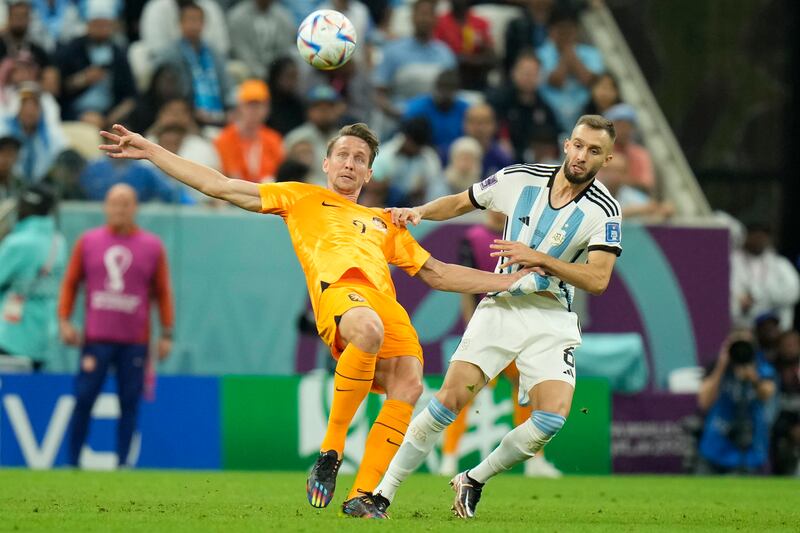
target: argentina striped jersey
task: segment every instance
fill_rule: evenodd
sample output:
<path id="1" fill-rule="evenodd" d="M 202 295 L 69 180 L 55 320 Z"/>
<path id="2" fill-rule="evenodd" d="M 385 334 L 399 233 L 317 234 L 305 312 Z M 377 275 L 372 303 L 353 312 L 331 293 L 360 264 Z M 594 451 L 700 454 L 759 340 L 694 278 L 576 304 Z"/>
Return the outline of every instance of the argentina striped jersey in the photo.
<path id="1" fill-rule="evenodd" d="M 526 243 L 532 248 L 565 262 L 586 263 L 588 251 L 601 250 L 620 255 L 621 251 L 621 207 L 603 184 L 595 180 L 575 199 L 559 209 L 554 209 L 550 201 L 550 191 L 560 166 L 539 164 L 519 164 L 506 167 L 471 187 L 468 192 L 471 200 L 478 209 L 488 209 L 504 213 L 508 217 L 504 231 L 504 239 Z M 536 290 L 552 292 L 567 309 L 571 308 L 575 288 L 553 276 L 546 277 L 536 275 Z M 499 261 L 495 272 L 500 272 Z"/>

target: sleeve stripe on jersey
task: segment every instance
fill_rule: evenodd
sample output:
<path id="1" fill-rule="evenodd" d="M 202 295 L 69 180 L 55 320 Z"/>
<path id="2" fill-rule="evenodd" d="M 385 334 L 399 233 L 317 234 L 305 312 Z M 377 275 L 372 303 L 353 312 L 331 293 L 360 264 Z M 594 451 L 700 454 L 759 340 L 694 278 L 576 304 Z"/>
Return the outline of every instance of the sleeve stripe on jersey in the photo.
<path id="1" fill-rule="evenodd" d="M 596 203 L 602 203 L 608 210 L 604 209 L 609 217 L 613 215 L 614 216 L 619 216 L 619 212 L 611 201 L 607 198 L 598 194 L 595 189 L 590 187 L 587 192 L 587 198 L 588 198 Z"/>
<path id="2" fill-rule="evenodd" d="M 611 253 L 619 257 L 622 252 L 622 248 L 614 246 L 598 245 L 592 245 L 587 248 L 589 252 L 597 250 L 598 251 L 603 251 Z"/>
<path id="3" fill-rule="evenodd" d="M 599 188 L 595 182 L 591 187 L 594 191 L 596 193 L 610 201 L 615 208 L 616 213 L 619 217 L 620 211 L 620 207 L 619 203 L 610 193 Z"/>
<path id="4" fill-rule="evenodd" d="M 598 199 L 603 200 L 610 209 L 615 216 L 619 216 L 619 211 L 616 200 L 612 197 L 593 185 L 591 185 L 589 191 L 590 193 Z"/>
<path id="5" fill-rule="evenodd" d="M 612 213 L 607 209 L 607 206 L 602 203 L 591 196 L 587 194 L 585 197 L 587 200 L 599 206 L 603 211 L 608 218 L 612 217 Z"/>
<path id="6" fill-rule="evenodd" d="M 478 203 L 474 195 L 473 188 L 473 186 L 470 186 L 468 190 L 468 195 L 471 202 L 476 208 L 481 210 L 485 210 L 485 207 L 484 207 Z"/>

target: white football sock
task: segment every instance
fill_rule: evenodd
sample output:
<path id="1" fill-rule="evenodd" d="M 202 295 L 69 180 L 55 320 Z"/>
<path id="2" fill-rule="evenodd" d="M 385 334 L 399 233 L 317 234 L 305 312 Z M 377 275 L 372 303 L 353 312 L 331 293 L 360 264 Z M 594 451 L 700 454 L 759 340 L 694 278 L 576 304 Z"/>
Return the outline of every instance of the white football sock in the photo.
<path id="1" fill-rule="evenodd" d="M 390 464 L 383 478 L 374 491 L 375 495 L 379 493 L 391 502 L 401 483 L 420 466 L 438 441 L 440 435 L 449 424 L 455 419 L 456 415 L 434 398 L 427 407 L 418 414 L 411 422 L 401 445 Z"/>
<path id="2" fill-rule="evenodd" d="M 489 478 L 514 466 L 532 457 L 556 434 L 566 420 L 558 414 L 535 411 L 530 419 L 521 424 L 505 435 L 500 444 L 476 467 L 467 472 L 469 477 L 480 483 L 485 483 Z"/>

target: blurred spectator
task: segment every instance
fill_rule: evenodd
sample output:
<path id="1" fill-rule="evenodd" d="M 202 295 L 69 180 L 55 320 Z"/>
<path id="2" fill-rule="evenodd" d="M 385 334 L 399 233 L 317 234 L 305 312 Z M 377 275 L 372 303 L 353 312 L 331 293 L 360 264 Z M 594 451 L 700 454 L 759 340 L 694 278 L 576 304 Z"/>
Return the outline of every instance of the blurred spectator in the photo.
<path id="1" fill-rule="evenodd" d="M 116 448 L 119 466 L 129 466 L 128 453 L 136 426 L 139 402 L 142 395 L 146 370 L 151 363 L 148 359 L 148 347 L 150 339 L 150 308 L 153 301 L 158 303 L 161 331 L 157 352 L 158 360 L 164 360 L 171 350 L 174 308 L 166 252 L 160 238 L 136 226 L 136 194 L 130 186 L 119 184 L 109 190 L 104 205 L 106 225 L 89 230 L 82 234 L 75 245 L 64 280 L 58 307 L 59 329 L 63 343 L 81 347 L 79 372 L 76 379 L 76 403 L 72 418 L 68 462 L 74 466 L 80 466 L 80 455 L 88 433 L 92 408 L 111 367 L 115 370 L 120 411 Z M 82 336 L 70 321 L 80 284 L 84 284 L 84 331 Z"/>
<path id="2" fill-rule="evenodd" d="M 74 39 L 57 52 L 56 61 L 63 77 L 63 89 L 61 95 L 63 120 L 82 120 L 93 124 L 102 129 L 128 116 L 135 106 L 136 88 L 126 50 L 114 43 L 112 39 L 116 24 L 115 4 L 109 0 L 99 1 L 95 0 L 89 3 L 88 19 L 86 35 Z"/>
<path id="3" fill-rule="evenodd" d="M 542 77 L 545 81 L 541 88 L 541 95 L 554 111 L 561 131 L 570 131 L 581 114 L 590 97 L 589 88 L 597 75 L 603 72 L 604 68 L 602 57 L 599 51 L 592 46 L 578 42 L 578 23 L 576 14 L 568 9 L 558 9 L 553 12 L 550 22 L 549 38 L 537 51 L 541 63 Z"/>
<path id="4" fill-rule="evenodd" d="M 483 160 L 482 169 L 484 178 L 513 163 L 512 158 L 496 139 L 497 125 L 494 111 L 487 103 L 472 104 L 465 117 L 464 130 L 466 135 L 477 140 L 483 151 Z"/>
<path id="5" fill-rule="evenodd" d="M 168 125 L 175 124 L 182 126 L 190 133 L 200 135 L 200 129 L 194 117 L 191 103 L 182 97 L 178 97 L 169 99 L 163 103 L 156 114 L 155 121 L 145 135 L 149 137 L 155 136 L 160 129 Z"/>
<path id="6" fill-rule="evenodd" d="M 629 168 L 629 160 L 623 152 L 617 152 L 609 163 L 597 172 L 597 179 L 607 187 L 612 195 L 620 204 L 623 217 L 630 219 L 641 219 L 651 223 L 662 222 L 674 215 L 675 210 L 673 205 L 669 202 L 661 202 L 641 190 L 628 184 Z"/>
<path id="7" fill-rule="evenodd" d="M 21 146 L 19 140 L 11 136 L 0 137 L 0 201 L 4 200 L 8 198 L 16 197 L 18 190 L 21 185 L 22 181 L 14 170 Z"/>
<path id="8" fill-rule="evenodd" d="M 649 195 L 653 195 L 656 189 L 656 180 L 652 161 L 648 150 L 636 142 L 636 127 L 637 123 L 635 110 L 628 104 L 621 103 L 613 106 L 607 110 L 604 116 L 613 122 L 617 135 L 614 150 L 615 157 L 622 155 L 626 162 L 625 174 L 622 178 L 625 185 L 639 189 Z"/>
<path id="9" fill-rule="evenodd" d="M 223 57 L 213 49 L 203 38 L 203 28 L 206 23 L 204 12 L 195 2 L 181 3 L 180 12 L 180 24 L 181 38 L 175 42 L 171 48 L 165 51 L 158 62 L 176 68 L 180 76 L 180 85 L 186 92 L 183 96 L 192 101 L 196 120 L 202 125 L 223 125 L 225 121 L 225 107 L 230 88 L 230 84 Z M 163 0 L 150 0 L 154 2 L 160 2 Z"/>
<path id="10" fill-rule="evenodd" d="M 776 358 L 776 351 L 779 340 L 783 332 L 780 326 L 780 319 L 774 312 L 768 312 L 756 317 L 754 331 L 755 337 L 758 350 L 757 354 L 758 358 L 774 365 Z"/>
<path id="11" fill-rule="evenodd" d="M 288 10 L 290 11 L 293 17 L 293 22 L 295 27 L 299 25 L 305 17 L 315 10 L 320 8 L 319 7 L 323 0 L 280 0 L 281 4 Z"/>
<path id="12" fill-rule="evenodd" d="M 386 205 L 401 207 L 419 205 L 448 194 L 449 190 L 443 175 L 440 160 L 435 150 L 430 146 L 431 138 L 430 126 L 425 118 L 419 117 L 403 121 L 400 132 L 382 146 L 373 166 L 373 181 L 376 186 L 382 186 L 386 193 Z"/>
<path id="13" fill-rule="evenodd" d="M 125 121 L 130 130 L 144 132 L 151 128 L 161 107 L 167 102 L 174 99 L 180 99 L 187 91 L 182 88 L 180 74 L 176 67 L 172 65 L 167 64 L 158 66 L 153 74 L 146 92 L 137 99 L 136 106 Z"/>
<path id="14" fill-rule="evenodd" d="M 136 196 L 143 202 L 158 201 L 169 203 L 195 203 L 188 200 L 182 191 L 177 188 L 173 181 L 169 180 L 154 166 L 137 161 L 107 158 L 101 158 L 87 164 L 80 177 L 80 183 L 85 199 L 93 201 L 102 201 L 116 184 L 127 184 L 136 192 Z"/>
<path id="15" fill-rule="evenodd" d="M 451 11 L 439 16 L 434 31 L 434 38 L 444 42 L 452 51 L 456 55 L 463 88 L 469 90 L 484 91 L 487 85 L 487 77 L 490 70 L 494 67 L 496 62 L 489 22 L 485 19 L 475 14 L 470 8 L 471 0 L 451 0 Z"/>
<path id="16" fill-rule="evenodd" d="M 228 177 L 259 183 L 274 181 L 277 170 L 284 157 L 281 134 L 264 125 L 270 109 L 268 85 L 260 80 L 247 80 L 240 86 L 238 94 L 238 104 L 234 122 L 225 127 L 215 141 L 215 145 L 220 156 L 222 171 Z"/>
<path id="17" fill-rule="evenodd" d="M 59 70 L 52 65 L 50 56 L 40 45 L 32 40 L 29 31 L 31 12 L 31 8 L 28 0 L 17 0 L 8 3 L 8 13 L 7 26 L 0 34 L 0 62 L 7 58 L 15 58 L 22 51 L 28 52 L 38 66 L 42 77 L 40 82 L 44 90 L 52 94 L 58 94 L 59 84 Z"/>
<path id="18" fill-rule="evenodd" d="M 383 57 L 374 70 L 373 79 L 376 90 L 376 105 L 388 117 L 396 119 L 402 115 L 405 104 L 408 99 L 423 93 L 431 92 L 436 77 L 440 71 L 457 67 L 455 56 L 445 44 L 432 38 L 436 19 L 435 10 L 436 0 L 416 0 L 412 8 L 413 36 L 402 38 L 386 43 L 383 49 Z"/>
<path id="19" fill-rule="evenodd" d="M 66 261 L 66 244 L 64 238 L 57 229 L 53 215 L 56 205 L 55 193 L 44 184 L 37 184 L 21 190 L 18 203 L 18 220 L 12 231 L 0 244 L 0 353 L 31 357 L 37 367 L 43 366 L 54 347 L 56 331 L 55 313 L 58 283 L 63 274 Z"/>
<path id="20" fill-rule="evenodd" d="M 313 143 L 309 140 L 300 139 L 287 146 L 286 159 L 302 163 L 312 168 L 320 162 L 315 159 L 315 148 Z"/>
<path id="21" fill-rule="evenodd" d="M 184 125 L 178 122 L 166 122 L 155 131 L 155 142 L 186 159 L 205 165 L 217 170 L 221 169 L 220 159 L 216 149 L 211 142 L 197 134 L 192 132 Z M 187 187 L 190 193 L 195 190 Z"/>
<path id="22" fill-rule="evenodd" d="M 371 35 L 371 31 L 372 23 L 369 11 L 365 5 L 359 0 L 328 0 L 321 3 L 317 9 L 332 9 L 338 11 L 346 16 L 351 22 L 356 32 L 356 39 L 357 45 L 349 62 L 355 63 L 357 72 L 363 70 L 366 77 L 370 67 Z"/>
<path id="23" fill-rule="evenodd" d="M 229 53 L 230 45 L 225 17 L 218 3 L 213 0 L 199 0 L 195 2 L 191 0 L 149 0 L 143 10 L 139 26 L 142 40 L 152 55 L 157 56 L 174 47 L 174 43 L 181 38 L 181 12 L 187 3 L 197 6 L 203 12 L 205 23 L 201 29 L 203 41 L 207 43 L 218 55 L 225 56 Z"/>
<path id="24" fill-rule="evenodd" d="M 272 108 L 267 121 L 267 125 L 284 135 L 304 122 L 305 118 L 305 106 L 299 88 L 299 81 L 298 66 L 291 57 L 282 57 L 270 64 L 267 80 L 270 88 L 272 104 Z"/>
<path id="25" fill-rule="evenodd" d="M 359 67 L 357 63 L 350 61 L 338 69 L 323 71 L 307 65 L 303 65 L 305 81 L 304 85 L 306 88 L 318 85 L 329 85 L 338 92 L 345 106 L 345 110 L 342 119 L 344 123 L 364 122 L 368 121 L 372 115 L 374 97 L 372 84 L 368 69 Z"/>
<path id="26" fill-rule="evenodd" d="M 548 35 L 548 26 L 555 2 L 555 0 L 521 0 L 526 9 L 522 16 L 511 21 L 506 29 L 505 40 L 505 49 L 504 68 L 505 72 L 509 72 L 516 61 L 516 56 L 523 50 L 532 49 L 536 50 L 544 44 Z"/>
<path id="27" fill-rule="evenodd" d="M 778 415 L 773 428 L 771 458 L 774 473 L 780 475 L 788 475 L 800 477 L 800 334 L 793 330 L 783 334 L 778 341 L 776 362 L 775 362 L 779 386 Z"/>
<path id="28" fill-rule="evenodd" d="M 123 28 L 125 28 L 127 40 L 130 44 L 140 40 L 140 22 L 143 10 L 148 0 L 126 0 L 123 2 L 122 15 Z"/>
<path id="29" fill-rule="evenodd" d="M 768 363 L 757 361 L 752 338 L 747 334 L 739 333 L 731 336 L 721 351 L 717 362 L 701 383 L 698 400 L 701 410 L 707 413 L 699 447 L 700 459 L 697 473 L 706 474 L 739 473 L 758 473 L 765 467 L 768 457 L 769 433 L 770 429 L 764 414 L 765 403 L 775 395 L 774 370 Z"/>
<path id="30" fill-rule="evenodd" d="M 469 105 L 465 100 L 457 96 L 459 85 L 459 73 L 455 70 L 445 70 L 440 73 L 436 80 L 433 93 L 428 95 L 420 95 L 409 100 L 403 119 L 418 117 L 423 117 L 427 119 L 431 127 L 433 144 L 440 155 L 442 160 L 446 160 L 447 153 L 452 142 L 463 135 L 463 128 L 464 118 Z"/>
<path id="31" fill-rule="evenodd" d="M 618 86 L 614 77 L 610 73 L 606 72 L 596 77 L 591 86 L 590 95 L 590 99 L 583 111 L 583 114 L 594 114 L 603 115 L 613 106 L 621 102 Z"/>
<path id="32" fill-rule="evenodd" d="M 29 51 L 23 50 L 13 57 L 8 57 L 0 62 L 0 116 L 10 116 L 18 113 L 20 101 L 18 93 L 18 89 L 22 84 L 39 83 L 41 70 Z M 61 123 L 61 109 L 53 94 L 43 90 L 40 94 L 40 101 L 46 122 L 51 128 Z"/>
<path id="33" fill-rule="evenodd" d="M 31 34 L 37 42 L 41 44 L 48 52 L 53 53 L 61 45 L 85 33 L 85 23 L 81 16 L 77 1 L 71 0 L 30 0 L 31 8 L 32 8 L 30 30 Z M 89 10 L 93 8 L 92 4 L 99 2 L 109 2 L 114 0 L 89 0 L 81 3 Z"/>
<path id="34" fill-rule="evenodd" d="M 526 151 L 524 152 L 522 160 L 528 163 L 536 163 L 558 165 L 562 159 L 558 133 L 555 127 L 549 126 L 545 126 L 534 131 L 529 139 Z"/>
<path id="35" fill-rule="evenodd" d="M 284 148 L 286 152 L 292 152 L 296 143 L 309 143 L 313 148 L 314 155 L 310 182 L 322 186 L 327 186 L 327 175 L 322 171 L 321 162 L 326 157 L 328 140 L 332 137 L 339 125 L 339 121 L 343 111 L 340 97 L 336 91 L 329 86 L 322 85 L 312 88 L 309 92 L 307 101 L 306 122 L 286 135 L 284 139 Z"/>
<path id="36" fill-rule="evenodd" d="M 276 174 L 276 182 L 284 182 L 291 181 L 308 182 L 308 177 L 311 167 L 303 162 L 291 159 L 286 159 L 280 166 Z"/>
<path id="37" fill-rule="evenodd" d="M 742 247 L 733 251 L 731 261 L 731 300 L 733 325 L 740 327 L 752 327 L 756 318 L 767 312 L 775 313 L 780 319 L 781 329 L 786 330 L 792 327 L 794 320 L 794 307 L 800 298 L 800 278 L 796 269 L 789 260 L 778 254 L 772 246 L 772 235 L 769 228 L 760 224 L 751 224 L 747 229 L 747 233 Z"/>
<path id="38" fill-rule="evenodd" d="M 265 79 L 268 65 L 286 53 L 295 45 L 296 31 L 291 14 L 273 0 L 243 0 L 234 7 L 228 15 L 228 25 L 230 32 L 232 54 L 234 58 L 243 61 L 248 68 L 251 77 Z"/>
<path id="39" fill-rule="evenodd" d="M 451 193 L 460 193 L 472 185 L 482 180 L 482 166 L 483 152 L 478 141 L 470 137 L 461 137 L 453 142 L 450 146 L 447 166 L 443 172 Z"/>
<path id="40" fill-rule="evenodd" d="M 37 182 L 43 179 L 50 169 L 57 156 L 61 153 L 66 146 L 66 141 L 59 124 L 49 124 L 45 119 L 40 99 L 41 95 L 41 89 L 39 85 L 34 83 L 24 83 L 17 89 L 20 103 L 17 115 L 3 119 L 0 123 L 0 136 L 13 136 L 21 142 L 21 148 L 16 167 L 16 171 L 26 184 Z"/>
<path id="41" fill-rule="evenodd" d="M 543 99 L 539 91 L 540 63 L 534 52 L 529 50 L 518 53 L 510 75 L 511 84 L 505 84 L 490 92 L 487 99 L 500 121 L 500 137 L 509 140 L 514 150 L 515 159 L 522 161 L 529 146 L 532 137 L 536 131 L 543 128 L 558 131 L 557 120 L 551 108 Z"/>

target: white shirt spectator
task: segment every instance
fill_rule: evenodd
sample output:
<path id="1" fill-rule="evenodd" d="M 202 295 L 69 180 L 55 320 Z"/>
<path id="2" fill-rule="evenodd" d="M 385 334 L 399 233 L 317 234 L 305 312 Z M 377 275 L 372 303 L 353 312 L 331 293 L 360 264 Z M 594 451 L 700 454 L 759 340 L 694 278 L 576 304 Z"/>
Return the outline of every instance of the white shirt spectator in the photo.
<path id="1" fill-rule="evenodd" d="M 178 2 L 174 0 L 149 0 L 145 6 L 140 20 L 141 38 L 151 53 L 155 55 L 173 46 L 181 37 L 180 31 Z M 230 42 L 225 18 L 219 5 L 213 0 L 197 0 L 196 2 L 202 9 L 205 15 L 203 35 L 203 39 L 220 55 L 227 56 L 230 48 Z"/>
<path id="2" fill-rule="evenodd" d="M 731 290 L 732 318 L 734 326 L 751 328 L 759 316 L 768 312 L 773 312 L 779 317 L 781 329 L 787 330 L 792 328 L 794 319 L 794 307 L 800 299 L 800 276 L 789 260 L 778 254 L 772 248 L 768 248 L 759 255 L 752 254 L 740 249 L 734 251 L 731 260 Z M 753 300 L 749 308 L 742 308 L 741 301 L 748 295 Z"/>

